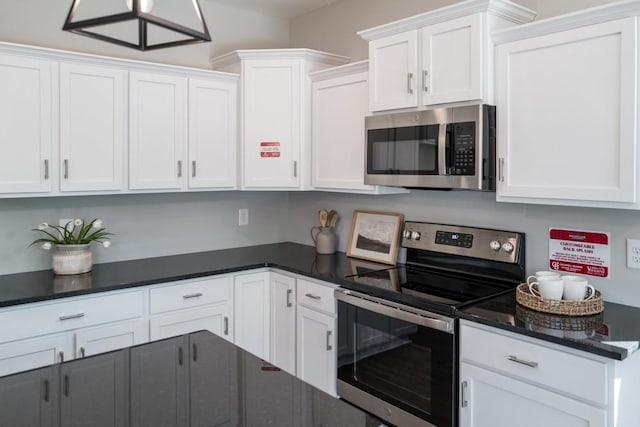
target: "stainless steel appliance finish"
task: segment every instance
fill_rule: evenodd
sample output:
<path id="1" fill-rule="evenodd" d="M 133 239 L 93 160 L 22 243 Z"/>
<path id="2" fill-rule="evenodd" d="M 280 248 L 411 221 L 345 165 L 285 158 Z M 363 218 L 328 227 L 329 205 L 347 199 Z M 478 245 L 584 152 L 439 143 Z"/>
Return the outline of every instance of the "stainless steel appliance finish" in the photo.
<path id="1" fill-rule="evenodd" d="M 480 104 L 467 106 L 370 116 L 366 117 L 365 126 L 367 137 L 365 160 L 365 184 L 396 186 L 412 188 L 458 189 L 495 191 L 495 107 Z"/>
<path id="2" fill-rule="evenodd" d="M 456 321 L 457 309 L 511 291 L 525 279 L 524 257 L 525 237 L 522 233 L 468 227 L 407 221 L 404 226 L 402 244 L 407 250 L 407 260 L 405 265 L 374 270 L 368 267 L 350 278 L 360 285 L 351 289 L 338 289 L 335 293 L 338 305 L 338 393 L 340 397 L 395 425 L 451 427 L 457 425 L 458 390 Z"/>

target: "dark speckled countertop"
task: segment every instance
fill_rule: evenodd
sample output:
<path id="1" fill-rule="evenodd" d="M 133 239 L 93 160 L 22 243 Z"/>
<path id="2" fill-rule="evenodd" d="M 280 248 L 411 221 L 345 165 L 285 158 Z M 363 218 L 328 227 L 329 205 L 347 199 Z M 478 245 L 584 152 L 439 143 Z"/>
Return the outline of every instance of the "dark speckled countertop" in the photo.
<path id="1" fill-rule="evenodd" d="M 348 276 L 355 274 L 357 268 L 385 269 L 389 266 L 351 259 L 341 252 L 330 255 L 317 255 L 314 247 L 293 243 L 277 243 L 264 245 L 100 264 L 95 264 L 91 273 L 72 276 L 55 276 L 51 270 L 38 271 L 0 276 L 0 307 L 5 307 L 74 296 L 248 270 L 264 267 L 270 267 L 334 283 L 350 289 L 422 308 L 420 301 L 409 295 L 387 291 L 350 280 Z M 459 314 L 462 318 L 618 360 L 623 360 L 636 350 L 640 337 L 640 308 L 606 302 L 603 314 L 586 318 L 569 318 L 562 316 L 549 316 L 520 307 L 515 301 L 515 292 L 460 310 Z M 635 348 L 620 344 L 612 346 L 611 342 L 626 342 L 635 344 Z"/>

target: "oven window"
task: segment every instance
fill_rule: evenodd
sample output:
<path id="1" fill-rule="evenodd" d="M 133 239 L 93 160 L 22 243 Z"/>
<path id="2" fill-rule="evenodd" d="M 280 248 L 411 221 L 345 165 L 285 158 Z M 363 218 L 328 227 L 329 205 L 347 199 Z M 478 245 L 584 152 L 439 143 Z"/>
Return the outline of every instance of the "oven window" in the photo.
<path id="1" fill-rule="evenodd" d="M 368 130 L 367 147 L 368 152 L 367 159 L 367 173 L 372 174 L 417 175 L 431 175 L 438 174 L 438 135 L 439 125 L 425 125 L 408 127 Z"/>
<path id="2" fill-rule="evenodd" d="M 365 392 L 435 424 L 446 425 L 452 420 L 454 344 L 453 335 L 393 318 L 339 301 L 339 343 L 338 378 Z"/>

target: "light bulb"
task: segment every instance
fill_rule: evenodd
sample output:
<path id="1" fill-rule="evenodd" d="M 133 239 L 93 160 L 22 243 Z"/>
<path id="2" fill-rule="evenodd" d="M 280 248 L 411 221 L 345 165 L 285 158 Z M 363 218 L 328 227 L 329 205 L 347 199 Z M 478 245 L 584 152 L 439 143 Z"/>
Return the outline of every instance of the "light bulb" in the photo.
<path id="1" fill-rule="evenodd" d="M 141 12 L 145 13 L 149 13 L 153 7 L 153 4 L 154 0 L 141 0 L 140 3 Z M 125 0 L 128 10 L 132 10 L 133 6 L 132 5 L 132 1 L 134 0 Z"/>

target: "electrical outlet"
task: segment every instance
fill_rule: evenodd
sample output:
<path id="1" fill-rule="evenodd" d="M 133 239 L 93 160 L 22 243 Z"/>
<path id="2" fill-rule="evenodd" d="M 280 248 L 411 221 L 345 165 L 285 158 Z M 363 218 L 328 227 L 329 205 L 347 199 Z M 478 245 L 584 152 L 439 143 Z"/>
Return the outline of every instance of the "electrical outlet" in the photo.
<path id="1" fill-rule="evenodd" d="M 627 239 L 627 268 L 640 269 L 640 240 L 632 239 Z"/>
<path id="2" fill-rule="evenodd" d="M 70 218 L 61 218 L 63 219 L 59 219 L 59 226 L 63 227 L 67 226 L 66 227 L 68 231 L 72 231 L 73 229 L 73 223 L 74 219 Z"/>
<path id="3" fill-rule="evenodd" d="M 239 226 L 241 226 L 248 225 L 249 221 L 248 213 L 248 209 L 239 209 L 238 214 L 238 222 Z"/>

